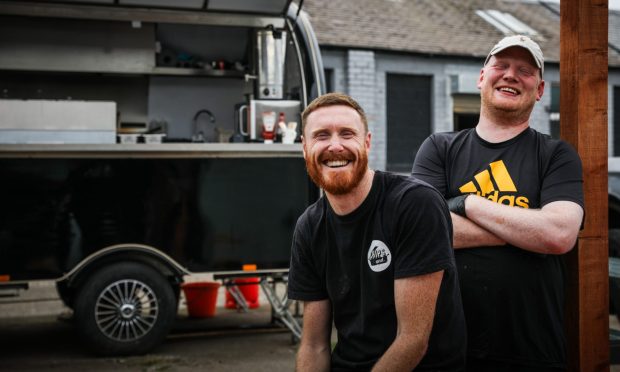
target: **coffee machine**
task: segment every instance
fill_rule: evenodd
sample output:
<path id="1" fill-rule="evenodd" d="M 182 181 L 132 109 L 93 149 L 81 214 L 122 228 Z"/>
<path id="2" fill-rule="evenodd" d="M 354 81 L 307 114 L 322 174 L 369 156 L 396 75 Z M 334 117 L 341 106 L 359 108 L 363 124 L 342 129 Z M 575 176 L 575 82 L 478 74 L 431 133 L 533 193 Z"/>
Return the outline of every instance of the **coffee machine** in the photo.
<path id="1" fill-rule="evenodd" d="M 262 142 L 263 138 L 262 135 L 264 114 L 269 113 L 274 113 L 279 116 L 280 112 L 284 114 L 286 122 L 300 122 L 301 104 L 299 100 L 261 100 L 251 99 L 247 105 L 238 106 L 237 111 L 239 127 L 240 133 L 248 138 L 249 142 Z"/>
<path id="2" fill-rule="evenodd" d="M 256 92 L 255 96 L 259 99 L 284 99 L 284 81 L 287 33 L 283 30 L 277 30 L 272 27 L 267 28 L 256 31 L 256 46 L 257 76 Z"/>
<path id="3" fill-rule="evenodd" d="M 248 97 L 247 104 L 237 106 L 237 116 L 238 130 L 249 142 L 263 142 L 263 128 L 266 118 L 273 119 L 273 115 L 279 116 L 283 112 L 286 122 L 300 122 L 301 103 L 297 100 L 286 100 L 284 91 L 285 85 L 285 66 L 287 31 L 270 27 L 255 31 L 255 50 L 254 55 L 256 70 L 256 80 L 253 97 Z"/>

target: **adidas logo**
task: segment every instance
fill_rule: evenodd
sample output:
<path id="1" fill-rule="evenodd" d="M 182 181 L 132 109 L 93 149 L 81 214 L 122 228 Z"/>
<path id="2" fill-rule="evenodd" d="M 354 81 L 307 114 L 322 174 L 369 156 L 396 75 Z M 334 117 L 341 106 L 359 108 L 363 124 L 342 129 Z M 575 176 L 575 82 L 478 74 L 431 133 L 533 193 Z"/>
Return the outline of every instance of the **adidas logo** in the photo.
<path id="1" fill-rule="evenodd" d="M 491 170 L 486 169 L 474 176 L 475 181 L 468 182 L 459 188 L 460 193 L 474 193 L 497 203 L 525 208 L 529 208 L 529 200 L 524 196 L 519 196 L 506 193 L 516 193 L 517 189 L 503 161 L 499 160 L 489 164 Z"/>

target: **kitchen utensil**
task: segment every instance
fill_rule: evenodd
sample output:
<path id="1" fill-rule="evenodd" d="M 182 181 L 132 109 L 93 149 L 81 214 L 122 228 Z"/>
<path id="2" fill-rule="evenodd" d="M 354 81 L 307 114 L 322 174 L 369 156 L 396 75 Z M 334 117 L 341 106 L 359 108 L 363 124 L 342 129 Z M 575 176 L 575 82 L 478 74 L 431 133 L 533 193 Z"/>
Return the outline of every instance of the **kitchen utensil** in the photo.
<path id="1" fill-rule="evenodd" d="M 284 85 L 284 68 L 286 49 L 286 31 L 281 30 L 277 30 L 272 27 L 265 28 L 267 29 L 257 31 L 256 48 L 258 64 L 258 72 L 257 97 L 265 99 L 280 99 L 284 97 L 283 87 Z"/>
<path id="2" fill-rule="evenodd" d="M 262 135 L 265 143 L 273 143 L 275 135 L 276 113 L 275 111 L 267 111 L 262 113 L 263 126 L 263 130 Z"/>
<path id="3" fill-rule="evenodd" d="M 245 134 L 243 130 L 244 125 L 247 121 L 247 117 L 243 115 L 245 111 L 247 116 L 247 104 L 243 103 L 239 103 L 235 105 L 234 118 L 235 123 L 234 127 L 235 133 L 230 137 L 230 142 L 234 143 L 238 143 L 245 142 L 244 133 L 247 137 L 247 131 Z"/>
<path id="4" fill-rule="evenodd" d="M 208 124 L 215 124 L 215 117 L 212 112 L 206 109 L 197 111 L 193 118 L 193 127 L 192 142 L 215 142 L 215 128 L 212 128 L 212 130 L 207 130 L 209 126 Z M 208 123 L 204 123 L 204 130 L 199 130 L 199 119 L 203 115 L 208 115 L 209 119 Z"/>
<path id="5" fill-rule="evenodd" d="M 272 111 L 278 113 L 283 112 L 286 118 L 299 120 L 301 109 L 300 101 L 294 100 L 260 100 L 250 99 L 247 106 L 242 105 L 237 110 L 237 116 L 239 119 L 239 131 L 246 136 L 249 141 L 260 142 L 264 140 L 262 136 L 262 113 Z"/>

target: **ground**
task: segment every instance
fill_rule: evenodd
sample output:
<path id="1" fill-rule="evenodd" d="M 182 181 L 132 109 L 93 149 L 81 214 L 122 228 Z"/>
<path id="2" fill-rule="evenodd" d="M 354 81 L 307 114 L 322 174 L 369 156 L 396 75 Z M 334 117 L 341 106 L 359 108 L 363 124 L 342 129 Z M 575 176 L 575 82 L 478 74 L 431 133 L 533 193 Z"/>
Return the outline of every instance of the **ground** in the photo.
<path id="1" fill-rule="evenodd" d="M 224 293 L 220 292 L 215 318 L 194 319 L 188 318 L 182 297 L 177 324 L 162 345 L 146 355 L 139 356 L 104 358 L 94 356 L 88 348 L 81 343 L 70 320 L 62 320 L 69 310 L 62 305 L 55 292 L 53 282 L 31 282 L 31 289 L 19 297 L 0 297 L 0 371 L 86 371 L 92 372 L 109 371 L 185 371 L 206 370 L 214 372 L 235 371 L 293 371 L 297 344 L 292 342 L 291 333 L 282 327 L 274 327 L 271 323 L 270 307 L 263 296 L 260 300 L 261 306 L 257 309 L 242 313 L 224 308 Z M 610 328 L 620 329 L 620 324 L 615 317 L 610 317 Z M 620 365 L 611 365 L 610 372 L 620 372 Z"/>

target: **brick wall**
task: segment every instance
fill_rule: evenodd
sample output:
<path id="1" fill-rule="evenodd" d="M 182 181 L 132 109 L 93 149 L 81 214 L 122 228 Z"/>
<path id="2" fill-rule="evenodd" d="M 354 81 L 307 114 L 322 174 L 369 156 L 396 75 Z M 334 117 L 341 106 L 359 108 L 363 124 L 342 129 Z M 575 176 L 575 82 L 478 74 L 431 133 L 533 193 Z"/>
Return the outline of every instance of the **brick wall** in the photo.
<path id="1" fill-rule="evenodd" d="M 369 129 L 372 134 L 372 147 L 369 156 L 369 166 L 374 169 L 383 169 L 385 162 L 385 126 L 378 121 L 377 112 L 376 87 L 376 76 L 375 55 L 374 51 L 347 50 L 347 93 L 353 97 L 362 107 L 365 110 L 368 120 Z"/>

